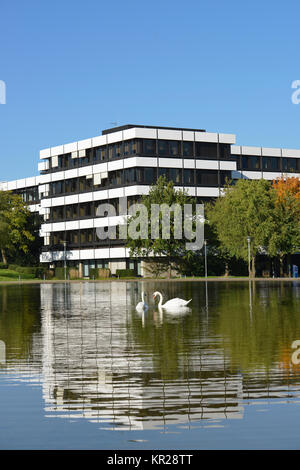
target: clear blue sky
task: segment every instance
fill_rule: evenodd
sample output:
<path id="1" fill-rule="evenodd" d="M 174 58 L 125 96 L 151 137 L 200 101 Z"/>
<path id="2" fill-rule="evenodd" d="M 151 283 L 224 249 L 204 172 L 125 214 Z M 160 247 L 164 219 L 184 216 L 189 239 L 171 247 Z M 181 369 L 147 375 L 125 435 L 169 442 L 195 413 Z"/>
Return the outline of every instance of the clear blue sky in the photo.
<path id="1" fill-rule="evenodd" d="M 300 106 L 291 103 L 291 82 L 300 78 L 300 3 L 295 1 L 276 2 L 272 1 L 194 0 L 109 1 L 91 0 L 80 1 L 72 0 L 1 0 L 0 35 L 1 46 L 0 63 L 0 79 L 5 81 L 7 88 L 7 103 L 0 106 L 0 143 L 1 167 L 0 180 L 14 179 L 36 174 L 40 149 L 94 136 L 115 122 L 119 125 L 130 123 L 204 128 L 209 131 L 235 133 L 238 144 L 277 147 L 299 148 Z"/>

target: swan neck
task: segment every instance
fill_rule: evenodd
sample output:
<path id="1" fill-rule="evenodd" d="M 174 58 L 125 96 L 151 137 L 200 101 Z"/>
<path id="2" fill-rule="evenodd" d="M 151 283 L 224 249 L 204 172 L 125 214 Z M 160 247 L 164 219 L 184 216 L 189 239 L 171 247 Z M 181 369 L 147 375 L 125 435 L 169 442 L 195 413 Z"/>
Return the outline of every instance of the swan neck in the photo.
<path id="1" fill-rule="evenodd" d="M 158 306 L 161 307 L 162 305 L 163 298 L 161 293 L 159 292 L 158 291 L 159 298 L 160 298 Z"/>

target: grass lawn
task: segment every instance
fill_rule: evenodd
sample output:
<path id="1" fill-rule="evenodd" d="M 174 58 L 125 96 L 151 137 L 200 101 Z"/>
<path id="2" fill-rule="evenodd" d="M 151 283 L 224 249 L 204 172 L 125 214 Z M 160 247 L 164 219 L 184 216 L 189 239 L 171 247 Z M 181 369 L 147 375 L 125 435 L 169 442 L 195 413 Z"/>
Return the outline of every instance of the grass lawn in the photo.
<path id="1" fill-rule="evenodd" d="M 19 273 L 15 271 L 8 269 L 0 269 L 0 281 L 7 281 L 11 280 L 14 281 L 19 280 L 19 275 L 21 280 L 26 279 L 35 279 L 35 278 L 34 274 L 31 274 Z"/>

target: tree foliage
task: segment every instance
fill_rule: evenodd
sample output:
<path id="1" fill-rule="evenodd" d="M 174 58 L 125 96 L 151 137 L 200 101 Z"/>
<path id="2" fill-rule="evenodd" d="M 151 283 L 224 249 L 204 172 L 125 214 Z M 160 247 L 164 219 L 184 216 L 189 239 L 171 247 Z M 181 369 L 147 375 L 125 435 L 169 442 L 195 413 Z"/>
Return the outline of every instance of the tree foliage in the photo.
<path id="1" fill-rule="evenodd" d="M 18 252 L 28 253 L 30 244 L 35 239 L 34 235 L 31 231 L 29 222 L 32 216 L 28 208 L 24 203 L 21 196 L 14 194 L 9 191 L 0 191 L 0 247 L 2 258 L 4 263 L 7 264 L 7 255 Z"/>
<path id="2" fill-rule="evenodd" d="M 176 237 L 176 225 L 180 220 L 183 228 L 184 224 L 184 204 L 190 204 L 193 210 L 194 215 L 195 203 L 195 199 L 189 196 L 185 191 L 179 190 L 175 190 L 173 181 L 169 181 L 164 177 L 160 177 L 155 185 L 150 186 L 149 195 L 144 195 L 141 199 L 141 205 L 140 210 L 128 218 L 128 226 L 135 226 L 137 229 L 143 225 L 145 229 L 138 238 L 134 237 L 129 229 L 127 239 L 127 245 L 130 249 L 130 256 L 148 257 L 162 257 L 166 260 L 160 264 L 167 265 L 170 273 L 171 269 L 177 269 L 179 260 L 183 257 L 188 256 L 188 251 L 186 247 L 187 240 L 183 230 L 181 239 Z M 164 224 L 169 217 L 170 219 L 170 229 L 169 236 L 164 236 Z M 154 217 L 158 230 L 157 236 L 153 236 L 153 225 L 151 225 L 151 216 Z M 153 208 L 153 204 L 161 206 L 164 205 L 165 209 L 161 210 L 158 214 L 154 214 Z M 193 214 L 192 223 L 195 222 Z"/>

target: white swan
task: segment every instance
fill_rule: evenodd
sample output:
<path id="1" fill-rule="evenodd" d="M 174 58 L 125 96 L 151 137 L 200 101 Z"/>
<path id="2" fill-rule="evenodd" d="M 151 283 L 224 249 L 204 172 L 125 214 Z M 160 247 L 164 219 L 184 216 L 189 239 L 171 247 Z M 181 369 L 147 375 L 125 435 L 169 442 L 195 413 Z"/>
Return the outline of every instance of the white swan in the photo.
<path id="1" fill-rule="evenodd" d="M 143 300 L 136 305 L 136 310 L 141 313 L 148 310 L 148 306 L 146 302 L 145 301 L 145 296 L 147 296 L 148 295 L 144 293 L 144 291 L 143 290 L 141 295 L 142 299 Z"/>
<path id="2" fill-rule="evenodd" d="M 178 310 L 184 308 L 182 307 L 187 307 L 187 306 L 192 299 L 191 299 L 187 301 L 183 299 L 177 298 L 172 299 L 168 301 L 164 304 L 162 304 L 163 300 L 163 295 L 159 292 L 157 291 L 153 293 L 153 298 L 155 299 L 158 295 L 160 299 L 158 306 L 159 309 L 172 310 Z"/>

